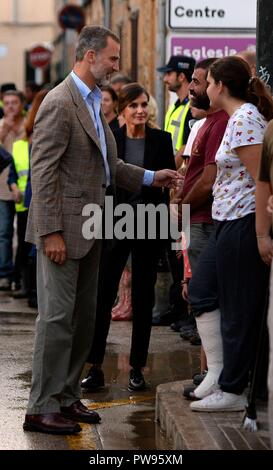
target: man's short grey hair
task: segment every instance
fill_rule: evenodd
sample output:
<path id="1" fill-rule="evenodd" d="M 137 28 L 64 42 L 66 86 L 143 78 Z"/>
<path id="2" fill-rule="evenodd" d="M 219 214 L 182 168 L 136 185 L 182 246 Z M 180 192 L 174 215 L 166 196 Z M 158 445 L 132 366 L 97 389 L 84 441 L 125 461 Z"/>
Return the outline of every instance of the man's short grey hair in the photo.
<path id="1" fill-rule="evenodd" d="M 76 47 L 76 61 L 82 61 L 86 52 L 91 49 L 97 52 L 103 49 L 107 46 L 107 41 L 108 37 L 110 37 L 119 44 L 120 40 L 118 36 L 110 30 L 104 27 L 100 26 L 86 26 L 81 30 Z"/>

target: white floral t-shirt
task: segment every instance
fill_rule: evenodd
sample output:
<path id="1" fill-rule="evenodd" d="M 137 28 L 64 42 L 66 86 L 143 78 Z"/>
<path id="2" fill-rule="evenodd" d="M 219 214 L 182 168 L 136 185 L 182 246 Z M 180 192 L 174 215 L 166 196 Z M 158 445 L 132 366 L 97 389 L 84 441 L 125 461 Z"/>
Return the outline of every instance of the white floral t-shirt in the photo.
<path id="1" fill-rule="evenodd" d="M 254 105 L 249 103 L 245 103 L 235 111 L 228 121 L 227 127 L 222 141 L 216 155 L 217 174 L 213 189 L 213 195 L 214 199 L 212 207 L 212 218 L 219 221 L 239 219 L 251 213 L 255 212 L 255 182 L 241 161 L 234 149 L 243 146 L 247 146 L 262 143 L 265 131 L 267 126 L 267 122 Z"/>

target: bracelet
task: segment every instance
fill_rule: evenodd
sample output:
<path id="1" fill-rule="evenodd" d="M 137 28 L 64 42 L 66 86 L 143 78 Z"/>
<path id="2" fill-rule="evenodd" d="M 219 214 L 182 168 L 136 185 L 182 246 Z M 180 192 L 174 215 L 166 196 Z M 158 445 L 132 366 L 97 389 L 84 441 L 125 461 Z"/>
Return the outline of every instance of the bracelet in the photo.
<path id="1" fill-rule="evenodd" d="M 256 235 L 256 238 L 260 239 L 261 238 L 266 238 L 270 237 L 269 233 L 268 235 Z"/>
<path id="2" fill-rule="evenodd" d="M 189 279 L 186 279 L 181 281 L 181 286 L 186 285 L 189 283 Z"/>

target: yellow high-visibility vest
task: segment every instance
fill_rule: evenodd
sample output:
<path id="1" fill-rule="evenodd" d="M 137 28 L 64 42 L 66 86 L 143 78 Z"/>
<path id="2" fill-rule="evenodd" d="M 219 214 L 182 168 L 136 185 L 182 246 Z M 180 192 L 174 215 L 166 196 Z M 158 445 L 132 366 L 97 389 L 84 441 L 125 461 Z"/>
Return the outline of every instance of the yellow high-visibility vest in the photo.
<path id="1" fill-rule="evenodd" d="M 165 123 L 164 130 L 171 133 L 172 137 L 173 149 L 175 153 L 181 148 L 183 144 L 183 140 L 185 123 L 190 104 L 189 100 L 186 104 L 181 103 L 177 108 L 174 103 L 168 110 L 165 117 Z"/>
<path id="2" fill-rule="evenodd" d="M 18 176 L 17 185 L 20 191 L 23 195 L 23 199 L 20 203 L 16 203 L 15 206 L 16 212 L 22 212 L 28 210 L 24 205 L 24 196 L 27 184 L 29 171 L 29 144 L 27 140 L 20 139 L 22 140 L 15 141 L 12 148 L 12 152 L 15 168 Z"/>

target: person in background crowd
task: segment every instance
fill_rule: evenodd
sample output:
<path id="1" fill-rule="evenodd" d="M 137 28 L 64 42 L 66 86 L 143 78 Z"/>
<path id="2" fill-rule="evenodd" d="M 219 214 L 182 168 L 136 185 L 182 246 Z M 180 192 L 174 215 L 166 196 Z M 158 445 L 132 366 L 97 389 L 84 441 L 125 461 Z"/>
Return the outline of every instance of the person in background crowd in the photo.
<path id="1" fill-rule="evenodd" d="M 182 157 L 184 150 L 190 131 L 189 122 L 192 118 L 188 94 L 188 90 L 195 64 L 195 60 L 193 58 L 186 56 L 171 56 L 169 62 L 164 66 L 158 68 L 157 71 L 164 73 L 164 82 L 167 86 L 169 91 L 177 93 L 177 100 L 174 104 L 170 106 L 166 114 L 164 127 L 165 131 L 170 132 L 172 136 L 173 147 L 176 161 L 176 167 L 179 168 L 182 162 Z"/>
<path id="2" fill-rule="evenodd" d="M 8 166 L 11 164 L 12 160 L 12 155 L 8 152 L 6 151 L 2 145 L 0 145 L 0 173 Z"/>
<path id="3" fill-rule="evenodd" d="M 253 77 L 257 76 L 256 65 L 256 52 L 252 50 L 244 50 L 237 53 L 236 56 L 241 58 L 242 59 L 247 62 L 250 68 L 252 77 Z"/>
<path id="4" fill-rule="evenodd" d="M 217 60 L 210 66 L 207 92 L 212 106 L 225 110 L 230 116 L 224 137 L 216 155 L 217 174 L 213 190 L 212 216 L 215 222 L 216 228 L 200 258 L 195 272 L 189 284 L 189 300 L 196 317 L 199 332 L 208 362 L 208 373 L 201 385 L 208 386 L 206 397 L 189 405 L 193 411 L 239 411 L 244 409 L 247 403 L 244 391 L 248 384 L 250 371 L 254 364 L 262 314 L 265 306 L 269 269 L 259 256 L 257 241 L 263 234 L 255 232 L 255 186 L 260 160 L 263 139 L 267 123 L 273 116 L 273 100 L 265 85 L 259 78 L 251 76 L 251 71 L 247 63 L 240 58 L 233 56 Z M 223 354 L 222 368 L 209 367 L 217 363 Z"/>
<path id="5" fill-rule="evenodd" d="M 153 128 L 159 129 L 158 122 L 158 107 L 156 101 L 154 97 L 150 95 L 150 97 L 148 105 L 149 116 L 148 121 L 148 125 Z"/>
<path id="6" fill-rule="evenodd" d="M 191 111 L 193 118 L 190 122 L 191 129 L 187 143 L 184 150 L 183 159 L 182 163 L 178 171 L 183 177 L 183 180 L 179 188 L 170 191 L 170 196 L 171 202 L 170 209 L 171 217 L 174 218 L 179 217 L 179 212 L 178 208 L 176 204 L 176 197 L 181 191 L 182 185 L 183 185 L 191 154 L 192 150 L 193 143 L 196 137 L 199 130 L 205 122 L 206 118 L 206 111 L 195 107 L 191 106 Z M 184 319 L 179 319 L 170 325 L 172 330 L 179 332 L 185 321 Z M 187 284 L 182 284 L 182 295 L 184 300 L 188 301 L 187 290 Z M 177 250 L 177 257 L 180 258 L 184 254 L 186 250 Z M 184 270 L 188 271 L 187 269 L 184 265 Z M 183 295 L 183 290 L 185 291 L 185 295 Z M 183 244 L 181 238 L 181 245 Z M 186 254 L 187 258 L 188 258 L 187 252 Z M 188 316 L 184 317 L 188 319 Z M 189 260 L 188 265 L 189 267 Z"/>
<path id="7" fill-rule="evenodd" d="M 126 75 L 121 73 L 116 73 L 112 75 L 110 79 L 110 85 L 113 89 L 118 96 L 122 87 L 127 84 L 132 83 L 132 79 Z"/>
<path id="8" fill-rule="evenodd" d="M 268 416 L 271 444 L 273 449 L 273 254 L 272 231 L 273 197 L 272 195 L 273 181 L 273 121 L 271 120 L 267 128 L 264 138 L 259 176 L 256 188 L 256 229 L 258 246 L 259 252 L 265 264 L 271 266 L 270 289 L 270 297 L 267 322 L 269 335 L 269 364 L 267 380 L 268 390 Z"/>
<path id="9" fill-rule="evenodd" d="M 172 141 L 176 164 L 176 168 L 179 169 L 183 161 L 183 154 L 190 131 L 190 122 L 192 118 L 188 93 L 188 87 L 191 79 L 195 64 L 195 60 L 187 56 L 171 56 L 169 62 L 164 66 L 157 68 L 159 72 L 164 73 L 164 82 L 167 86 L 169 91 L 176 93 L 177 99 L 175 103 L 170 106 L 166 114 L 165 119 L 164 130 L 171 133 L 172 137 Z M 181 296 L 181 282 L 184 270 L 182 257 L 178 260 L 174 251 L 170 247 L 171 241 L 170 239 L 167 248 L 168 261 L 172 275 L 173 282 L 169 291 L 169 298 L 170 308 L 153 319 L 153 325 L 169 325 L 177 320 L 181 319 L 181 315 L 187 312 L 187 307 Z"/>
<path id="10" fill-rule="evenodd" d="M 114 90 L 109 86 L 103 86 L 102 88 L 101 86 L 102 98 L 102 110 L 109 126 L 112 131 L 119 129 L 119 122 L 117 116 L 117 107 L 118 97 Z"/>
<path id="11" fill-rule="evenodd" d="M 0 90 L 0 119 L 4 116 L 3 105 L 3 94 L 7 91 L 12 90 L 16 90 L 16 85 L 13 83 L 5 83 L 1 85 Z"/>
<path id="12" fill-rule="evenodd" d="M 14 209 L 14 200 L 7 183 L 9 168 L 7 166 L 0 176 L 0 218 L 1 222 L 0 227 L 0 290 L 9 290 L 13 279 L 13 256 L 12 247 L 13 231 Z M 12 153 L 12 146 L 15 141 L 22 138 L 25 132 L 24 127 L 25 119 L 23 115 L 23 95 L 15 90 L 5 91 L 3 98 L 3 104 L 4 116 L 0 121 L 0 142 L 9 153 Z"/>
<path id="13" fill-rule="evenodd" d="M 27 106 L 27 110 L 30 109 L 31 106 L 34 99 L 37 94 L 41 89 L 41 86 L 36 83 L 37 82 L 31 81 L 27 81 L 25 87 L 25 91 L 24 93 Z"/>
<path id="14" fill-rule="evenodd" d="M 92 365 L 86 377 L 82 382 L 81 386 L 86 390 L 93 391 L 104 385 L 104 375 L 101 368 L 105 353 L 107 336 L 109 331 L 112 307 L 116 298 L 118 287 L 123 270 L 130 253 L 132 258 L 132 318 L 133 324 L 131 345 L 130 362 L 131 369 L 128 388 L 132 391 L 139 391 L 145 389 L 145 381 L 142 370 L 146 366 L 152 322 L 152 311 L 154 304 L 154 290 L 157 274 L 157 266 L 160 255 L 167 241 L 160 240 L 158 234 L 156 239 L 148 239 L 146 234 L 146 239 L 136 239 L 136 230 L 133 239 L 115 239 L 112 245 L 103 250 L 100 267 L 95 333 L 87 361 Z M 147 122 L 149 117 L 148 110 L 149 95 L 145 89 L 137 83 L 132 83 L 123 87 L 119 94 L 118 111 L 124 117 L 125 125 L 114 134 L 116 141 L 119 156 L 126 162 L 154 170 L 165 168 L 175 169 L 175 165 L 170 133 L 148 127 Z M 131 193 L 121 190 L 117 191 L 117 204 L 130 204 L 134 211 L 134 217 L 135 227 L 139 222 L 137 215 L 137 208 L 139 204 L 152 204 L 157 205 L 168 202 L 168 195 L 155 188 L 143 188 L 139 191 Z"/>
<path id="15" fill-rule="evenodd" d="M 196 65 L 192 76 L 192 80 L 189 86 L 189 94 L 191 105 L 197 108 L 205 110 L 206 114 L 206 120 L 198 131 L 192 145 L 189 163 L 183 185 L 176 194 L 175 199 L 171 201 L 180 204 L 180 214 L 182 209 L 182 204 L 190 204 L 190 243 L 187 251 L 192 273 L 193 275 L 195 271 L 201 254 L 207 246 L 208 240 L 214 229 L 211 213 L 212 201 L 212 190 L 216 175 L 215 155 L 221 143 L 228 120 L 228 116 L 225 112 L 210 105 L 210 101 L 207 94 L 208 83 L 207 78 L 209 68 L 216 59 L 205 59 Z M 196 328 L 196 323 L 191 311 L 191 314 L 180 330 L 182 339 L 190 339 L 191 343 L 196 337 L 200 340 Z M 187 291 L 187 279 L 183 280 L 183 297 L 188 300 Z M 197 392 L 200 399 L 204 396 L 204 388 L 201 384 Z M 201 372 L 204 371 L 205 361 L 202 361 Z"/>
<path id="16" fill-rule="evenodd" d="M 35 97 L 32 106 L 25 123 L 25 136 L 21 139 L 17 140 L 13 145 L 12 151 L 13 159 L 9 172 L 8 183 L 13 195 L 15 203 L 15 208 L 17 215 L 17 230 L 18 240 L 16 257 L 15 262 L 15 278 L 21 279 L 21 289 L 13 294 L 13 298 L 22 298 L 29 297 L 30 304 L 37 307 L 36 294 L 36 284 L 35 280 L 36 270 L 36 255 L 30 257 L 31 245 L 25 241 L 25 236 L 28 213 L 28 209 L 30 204 L 31 195 L 30 176 L 30 156 L 32 141 L 32 136 L 35 118 L 41 103 L 48 92 L 42 89 Z"/>

